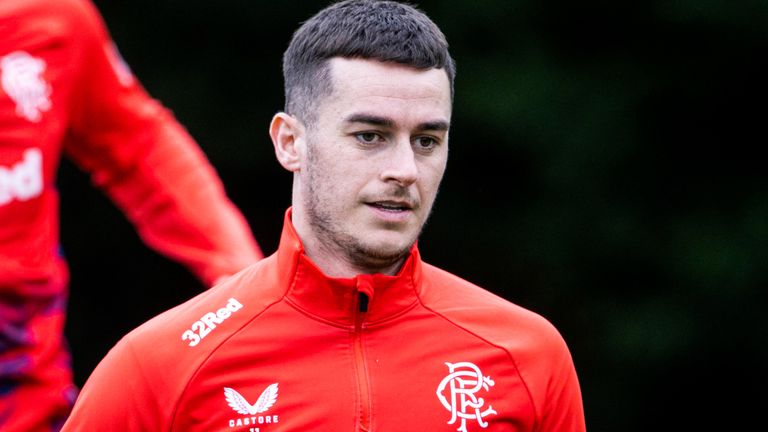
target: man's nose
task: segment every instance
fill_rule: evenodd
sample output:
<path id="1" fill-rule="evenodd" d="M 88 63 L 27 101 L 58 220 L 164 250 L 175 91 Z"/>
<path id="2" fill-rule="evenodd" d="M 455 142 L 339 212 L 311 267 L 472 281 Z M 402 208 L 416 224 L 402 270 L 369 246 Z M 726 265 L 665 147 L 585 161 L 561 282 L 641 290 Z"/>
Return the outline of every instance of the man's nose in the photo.
<path id="1" fill-rule="evenodd" d="M 382 174 L 382 180 L 386 182 L 394 181 L 404 186 L 408 186 L 414 183 L 418 179 L 419 171 L 417 163 L 417 156 L 409 139 L 403 138 L 397 141 L 390 149 L 387 155 L 387 163 Z"/>

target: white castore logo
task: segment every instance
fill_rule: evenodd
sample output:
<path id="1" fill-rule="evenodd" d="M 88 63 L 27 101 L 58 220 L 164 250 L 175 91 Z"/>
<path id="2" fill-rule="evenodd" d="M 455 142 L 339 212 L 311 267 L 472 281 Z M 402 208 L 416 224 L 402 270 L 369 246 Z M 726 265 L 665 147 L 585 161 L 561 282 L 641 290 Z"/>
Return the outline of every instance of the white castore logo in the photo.
<path id="1" fill-rule="evenodd" d="M 40 149 L 36 148 L 31 148 L 24 151 L 22 160 L 15 164 L 9 167 L 4 167 L 0 165 L 0 206 L 4 205 L 15 199 L 22 201 L 26 201 L 36 197 L 40 196 L 43 190 L 42 153 Z"/>
<path id="2" fill-rule="evenodd" d="M 257 401 L 253 405 L 249 404 L 245 398 L 232 388 L 225 387 L 224 390 L 226 401 L 231 408 L 240 414 L 247 415 L 259 414 L 265 412 L 276 403 L 278 392 L 278 383 L 273 383 L 264 390 Z"/>
<path id="3" fill-rule="evenodd" d="M 52 105 L 50 100 L 51 86 L 42 78 L 46 68 L 45 60 L 34 57 L 23 51 L 15 51 L 5 56 L 0 59 L 1 84 L 4 91 L 16 104 L 16 114 L 32 122 L 39 122 L 42 117 L 42 112 L 49 111 Z"/>
<path id="4" fill-rule="evenodd" d="M 273 383 L 266 388 L 254 404 L 250 404 L 242 395 L 232 388 L 224 387 L 224 393 L 226 401 L 231 408 L 236 412 L 244 416 L 239 418 L 229 420 L 229 427 L 232 428 L 242 426 L 252 426 L 278 423 L 279 419 L 277 415 L 258 415 L 265 413 L 276 403 L 278 395 L 278 383 Z M 253 431 L 260 431 L 259 427 L 249 429 Z"/>
<path id="5" fill-rule="evenodd" d="M 448 424 L 454 424 L 460 419 L 461 423 L 457 430 L 461 432 L 467 432 L 466 420 L 475 420 L 483 429 L 489 425 L 484 419 L 487 415 L 498 414 L 490 405 L 484 410 L 485 400 L 477 395 L 483 388 L 486 392 L 496 383 L 488 376 L 483 376 L 480 370 L 475 364 L 468 362 L 451 363 L 445 362 L 449 369 L 449 375 L 442 380 L 437 389 L 436 393 L 441 403 L 452 414 Z"/>

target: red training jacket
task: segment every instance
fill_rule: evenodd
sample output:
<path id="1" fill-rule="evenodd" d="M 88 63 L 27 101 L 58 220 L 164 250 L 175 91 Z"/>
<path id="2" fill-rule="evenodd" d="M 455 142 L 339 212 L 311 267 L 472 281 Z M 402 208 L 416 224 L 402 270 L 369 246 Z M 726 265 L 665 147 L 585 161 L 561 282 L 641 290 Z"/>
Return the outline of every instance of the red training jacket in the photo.
<path id="1" fill-rule="evenodd" d="M 197 145 L 167 110 L 146 94 L 119 56 L 94 6 L 85 0 L 0 0 L 0 290 L 25 296 L 25 290 L 45 289 L 45 281 L 65 279 L 66 270 L 58 251 L 59 245 L 58 196 L 54 179 L 63 152 L 91 175 L 93 183 L 105 191 L 137 228 L 144 241 L 157 250 L 189 267 L 204 283 L 210 284 L 218 278 L 235 272 L 260 258 L 261 254 L 243 217 L 227 198 L 219 178 Z"/>
<path id="2" fill-rule="evenodd" d="M 276 432 L 303 431 L 542 431 L 573 432 L 585 430 L 580 391 L 570 354 L 562 338 L 549 321 L 422 261 L 415 245 L 398 275 L 362 275 L 349 279 L 328 278 L 308 259 L 290 221 L 288 211 L 278 252 L 204 294 L 159 316 L 130 333 L 112 349 L 87 382 L 63 431 L 199 431 Z"/>

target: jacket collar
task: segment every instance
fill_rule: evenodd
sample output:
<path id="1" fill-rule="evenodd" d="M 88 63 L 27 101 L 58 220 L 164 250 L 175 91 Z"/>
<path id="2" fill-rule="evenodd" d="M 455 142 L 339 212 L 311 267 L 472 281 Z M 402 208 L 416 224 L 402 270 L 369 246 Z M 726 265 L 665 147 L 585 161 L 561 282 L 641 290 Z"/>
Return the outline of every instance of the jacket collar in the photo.
<path id="1" fill-rule="evenodd" d="M 291 208 L 286 213 L 279 248 L 277 254 L 280 281 L 282 286 L 287 287 L 286 299 L 296 307 L 317 318 L 339 326 L 372 325 L 389 319 L 411 308 L 417 301 L 417 291 L 421 278 L 421 260 L 416 244 L 412 247 L 409 255 L 397 275 L 391 276 L 380 274 L 363 274 L 350 278 L 332 278 L 325 275 L 304 252 L 304 248 L 291 222 Z M 368 297 L 367 312 L 361 312 L 360 300 L 361 292 Z"/>

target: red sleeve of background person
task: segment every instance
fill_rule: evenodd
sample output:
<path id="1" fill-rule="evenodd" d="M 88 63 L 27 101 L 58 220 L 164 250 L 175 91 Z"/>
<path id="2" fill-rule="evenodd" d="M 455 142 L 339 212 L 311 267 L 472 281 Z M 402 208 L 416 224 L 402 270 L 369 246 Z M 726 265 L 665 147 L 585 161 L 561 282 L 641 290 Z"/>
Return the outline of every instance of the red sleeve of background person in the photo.
<path id="1" fill-rule="evenodd" d="M 79 166 L 91 173 L 93 182 L 105 191 L 125 213 L 146 243 L 162 253 L 185 264 L 204 282 L 210 284 L 218 278 L 235 272 L 262 257 L 245 219 L 227 198 L 221 182 L 204 155 L 190 136 L 174 119 L 171 113 L 147 95 L 120 57 L 95 9 L 91 6 L 87 24 L 82 30 L 84 72 L 79 74 L 72 99 L 71 127 L 65 150 Z"/>

